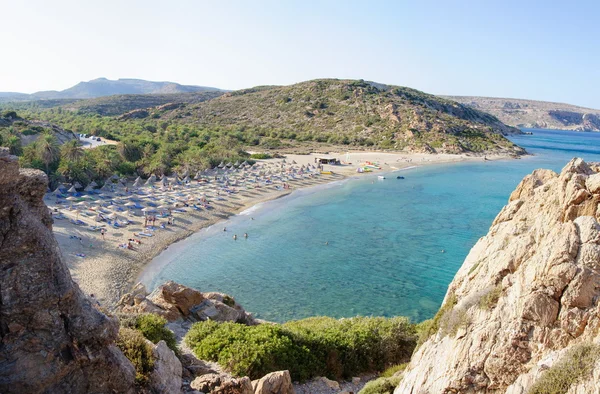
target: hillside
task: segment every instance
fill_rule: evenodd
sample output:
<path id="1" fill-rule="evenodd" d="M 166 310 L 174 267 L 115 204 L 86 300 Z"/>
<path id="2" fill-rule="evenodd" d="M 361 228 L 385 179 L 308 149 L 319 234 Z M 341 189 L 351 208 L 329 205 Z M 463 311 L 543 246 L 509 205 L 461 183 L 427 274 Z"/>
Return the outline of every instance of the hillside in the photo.
<path id="1" fill-rule="evenodd" d="M 98 78 L 93 80 L 85 82 L 81 82 L 70 88 L 60 91 L 43 91 L 34 93 L 29 95 L 21 93 L 0 92 L 0 100 L 5 101 L 41 100 L 56 99 L 81 99 L 92 98 L 115 95 L 134 94 L 164 94 L 185 93 L 209 91 L 220 91 L 217 88 L 187 85 L 182 85 L 171 82 L 158 82 L 135 79 L 125 79 L 111 80 L 104 78 Z"/>
<path id="2" fill-rule="evenodd" d="M 488 113 L 495 116 L 504 123 L 511 126 L 529 128 L 540 128 L 585 131 L 600 131 L 600 110 L 591 109 L 567 104 L 539 101 L 518 99 L 460 96 L 443 96 L 447 98 Z"/>
<path id="3" fill-rule="evenodd" d="M 104 116 L 114 116 L 121 115 L 127 112 L 135 110 L 156 107 L 171 103 L 196 103 L 205 101 L 220 96 L 224 93 L 222 91 L 208 91 L 189 93 L 157 94 L 138 94 L 116 95 L 76 101 L 66 105 L 62 105 L 62 108 L 82 114 L 96 114 Z"/>
<path id="4" fill-rule="evenodd" d="M 148 116 L 185 124 L 192 124 L 204 127 L 217 127 L 234 128 L 243 132 L 253 132 L 262 137 L 282 138 L 300 141 L 326 142 L 334 144 L 373 146 L 383 149 L 454 153 L 503 151 L 520 155 L 523 151 L 501 136 L 521 131 L 503 124 L 493 116 L 464 105 L 405 87 L 390 86 L 360 81 L 330 79 L 309 81 L 289 86 L 263 87 L 226 93 L 215 99 L 166 111 L 149 111 Z"/>
<path id="5" fill-rule="evenodd" d="M 422 344 L 414 354 L 401 383 L 394 393 L 506 393 L 510 394 L 571 393 L 598 393 L 600 389 L 599 301 L 600 211 L 600 167 L 575 158 L 558 174 L 549 170 L 537 170 L 523 179 L 493 223 L 488 234 L 480 239 L 472 249 L 450 285 L 443 304 L 435 318 L 423 325 Z"/>
<path id="6" fill-rule="evenodd" d="M 47 133 L 55 136 L 58 144 L 63 144 L 71 140 L 76 139 L 75 135 L 72 131 L 66 130 L 56 125 L 49 122 L 38 120 L 31 120 L 22 118 L 12 111 L 0 112 L 0 145 L 9 146 L 13 147 L 13 152 L 17 151 L 35 141 L 43 134 Z"/>

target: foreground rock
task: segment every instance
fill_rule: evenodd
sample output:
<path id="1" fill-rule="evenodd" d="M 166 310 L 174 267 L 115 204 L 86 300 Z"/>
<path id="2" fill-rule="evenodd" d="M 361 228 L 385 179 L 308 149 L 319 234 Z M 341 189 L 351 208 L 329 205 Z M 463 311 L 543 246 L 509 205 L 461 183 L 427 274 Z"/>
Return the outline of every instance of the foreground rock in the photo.
<path id="1" fill-rule="evenodd" d="M 202 321 L 211 320 L 224 322 L 229 321 L 251 325 L 256 324 L 255 319 L 230 297 L 221 293 L 211 292 L 203 293 L 169 280 L 149 295 L 142 284 L 137 284 L 131 292 L 123 296 L 117 305 L 119 311 L 125 313 L 153 313 L 164 317 L 169 321 L 185 320 L 190 321 Z"/>
<path id="2" fill-rule="evenodd" d="M 597 168 L 575 158 L 559 174 L 540 169 L 525 178 L 511 196 L 509 202 L 496 218 L 489 231 L 473 248 L 450 285 L 433 334 L 415 353 L 401 383 L 394 393 L 496 393 L 525 394 L 543 375 L 544 371 L 561 360 L 567 351 L 582 343 L 598 343 L 600 339 L 600 310 L 598 303 L 600 296 L 600 175 Z M 597 362 L 591 373 L 581 377 L 569 392 L 600 392 L 599 370 Z"/>
<path id="3" fill-rule="evenodd" d="M 59 249 L 51 230 L 51 217 L 42 199 L 47 187 L 47 178 L 42 172 L 34 170 L 19 170 L 17 158 L 9 155 L 6 148 L 0 148 L 0 335 L 0 393 L 97 393 L 132 393 L 135 373 L 132 365 L 114 344 L 118 331 L 118 322 L 97 310 L 74 283 L 66 266 L 61 260 Z"/>
<path id="4" fill-rule="evenodd" d="M 234 378 L 227 374 L 206 374 L 195 379 L 190 386 L 194 389 L 205 393 L 234 394 L 252 394 L 254 393 L 250 379 L 248 377 L 238 378 Z"/>
<path id="5" fill-rule="evenodd" d="M 283 371 L 279 371 L 268 374 L 258 380 L 252 381 L 253 392 L 256 394 L 295 394 L 290 375 L 288 370 Z"/>
<path id="6" fill-rule="evenodd" d="M 173 351 L 169 348 L 165 342 L 161 340 L 156 345 L 152 345 L 153 349 L 154 368 L 150 376 L 149 386 L 153 392 L 160 393 L 177 393 L 181 391 L 182 381 L 182 364 Z"/>

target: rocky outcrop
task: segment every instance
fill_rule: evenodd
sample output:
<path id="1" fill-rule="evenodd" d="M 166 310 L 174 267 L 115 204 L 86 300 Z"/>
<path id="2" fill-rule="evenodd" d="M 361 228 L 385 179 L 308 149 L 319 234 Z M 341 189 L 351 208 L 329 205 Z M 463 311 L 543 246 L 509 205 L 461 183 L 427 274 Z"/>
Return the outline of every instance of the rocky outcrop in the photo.
<path id="1" fill-rule="evenodd" d="M 153 392 L 158 394 L 163 393 L 177 393 L 181 391 L 182 381 L 182 364 L 173 351 L 169 348 L 165 342 L 161 340 L 155 346 L 153 343 L 153 352 L 154 366 L 149 381 L 149 386 Z"/>
<path id="2" fill-rule="evenodd" d="M 252 394 L 254 393 L 250 379 L 248 377 L 238 378 L 234 378 L 227 374 L 207 374 L 196 378 L 190 385 L 194 389 L 205 393 L 222 394 Z"/>
<path id="3" fill-rule="evenodd" d="M 35 170 L 19 170 L 17 158 L 9 155 L 5 147 L 0 149 L 0 392 L 5 393 L 132 393 L 135 373 L 132 365 L 114 344 L 118 331 L 118 321 L 102 313 L 80 290 L 71 278 L 68 268 L 61 259 L 59 249 L 51 230 L 52 219 L 42 199 L 47 187 L 47 178 L 42 172 Z"/>
<path id="4" fill-rule="evenodd" d="M 270 373 L 258 380 L 252 381 L 252 385 L 254 394 L 295 394 L 290 375 L 288 370 L 280 371 Z"/>
<path id="5" fill-rule="evenodd" d="M 450 285 L 442 307 L 434 320 L 433 333 L 415 353 L 401 383 L 394 393 L 499 393 L 524 394 L 555 361 L 560 360 L 565 351 L 579 344 L 600 341 L 600 227 L 600 175 L 597 167 L 574 158 L 558 175 L 551 171 L 539 170 L 526 177 L 512 194 L 509 201 L 496 218 L 486 236 L 480 239 L 471 251 Z M 578 384 L 586 392 L 598 392 L 600 383 L 593 378 L 600 373 L 596 368 L 591 376 L 584 376 Z M 581 392 L 575 386 L 571 392 Z"/>
<path id="6" fill-rule="evenodd" d="M 202 293 L 196 290 L 168 280 L 149 295 L 142 284 L 136 285 L 131 293 L 125 294 L 116 306 L 119 311 L 125 313 L 153 313 L 164 317 L 169 321 L 184 320 L 193 322 L 210 320 L 219 321 L 231 321 L 251 325 L 257 323 L 252 316 L 243 309 L 233 298 L 221 293 L 212 292 Z"/>

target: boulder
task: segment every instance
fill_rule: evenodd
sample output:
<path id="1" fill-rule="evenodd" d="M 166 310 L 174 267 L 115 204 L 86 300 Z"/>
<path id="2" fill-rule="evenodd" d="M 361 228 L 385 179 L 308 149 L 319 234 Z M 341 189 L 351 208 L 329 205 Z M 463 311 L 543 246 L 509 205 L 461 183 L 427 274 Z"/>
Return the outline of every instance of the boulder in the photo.
<path id="1" fill-rule="evenodd" d="M 134 391 L 135 372 L 133 366 L 115 345 L 119 327 L 118 321 L 102 313 L 81 291 L 71 278 L 68 268 L 61 258 L 60 250 L 52 232 L 52 219 L 42 199 L 47 188 L 47 176 L 39 170 L 19 169 L 17 158 L 9 155 L 7 148 L 0 148 L 0 329 L 2 341 L 0 348 L 0 393 L 15 393 L 130 393 Z"/>
<path id="2" fill-rule="evenodd" d="M 220 373 L 222 374 L 208 374 L 198 377 L 190 384 L 191 388 L 198 390 L 205 393 L 226 394 L 253 394 L 253 390 L 251 382 L 248 377 L 238 378 L 234 378 L 227 374 Z"/>
<path id="3" fill-rule="evenodd" d="M 167 311 L 168 311 L 170 318 L 167 320 L 175 320 L 180 317 L 185 317 L 189 315 L 191 308 L 201 303 L 204 299 L 203 295 L 198 291 L 188 287 L 184 286 L 172 281 L 168 281 L 159 287 L 150 294 L 149 298 L 154 304 Z"/>
<path id="4" fill-rule="evenodd" d="M 181 391 L 182 381 L 182 365 L 181 363 L 175 354 L 167 345 L 164 340 L 160 340 L 153 348 L 154 368 L 150 376 L 149 382 L 149 386 L 152 392 L 159 394 L 162 393 L 178 393 Z"/>
<path id="5" fill-rule="evenodd" d="M 295 394 L 290 375 L 288 370 L 284 370 L 270 373 L 258 380 L 252 382 L 253 390 L 255 394 Z"/>

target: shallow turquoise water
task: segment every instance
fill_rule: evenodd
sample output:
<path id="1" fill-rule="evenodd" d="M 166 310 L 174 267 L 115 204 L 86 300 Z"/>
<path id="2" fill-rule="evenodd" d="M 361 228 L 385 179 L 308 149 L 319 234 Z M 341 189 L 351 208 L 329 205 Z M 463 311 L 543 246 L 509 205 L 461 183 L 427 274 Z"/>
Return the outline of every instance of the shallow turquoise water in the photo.
<path id="1" fill-rule="evenodd" d="M 558 171 L 574 156 L 600 161 L 600 134 L 534 130 L 534 135 L 514 137 L 514 141 L 536 155 L 520 160 L 457 164 L 406 170 L 401 172 L 407 179 L 378 181 L 372 177 L 353 179 L 315 190 L 304 190 L 258 207 L 251 212 L 235 217 L 225 224 L 229 231 L 224 233 L 221 225 L 205 230 L 170 248 L 151 265 L 141 279 L 152 288 L 169 279 L 206 291 L 221 291 L 233 295 L 245 308 L 261 318 L 274 321 L 283 321 L 317 315 L 344 317 L 359 315 L 393 316 L 403 315 L 419 321 L 432 317 L 439 307 L 448 285 L 476 240 L 486 234 L 491 223 L 523 176 L 538 168 L 548 168 Z M 240 234 L 249 233 L 249 239 L 231 240 L 232 233 Z"/>

